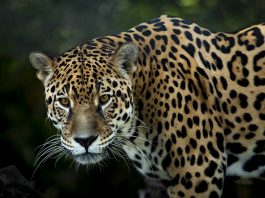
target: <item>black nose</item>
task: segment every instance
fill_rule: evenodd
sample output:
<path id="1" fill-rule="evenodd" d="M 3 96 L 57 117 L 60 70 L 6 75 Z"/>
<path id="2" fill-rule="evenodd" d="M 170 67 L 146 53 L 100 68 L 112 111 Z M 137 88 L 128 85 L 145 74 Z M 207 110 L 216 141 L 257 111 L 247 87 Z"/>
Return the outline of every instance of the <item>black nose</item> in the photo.
<path id="1" fill-rule="evenodd" d="M 73 139 L 77 142 L 87 150 L 88 147 L 95 141 L 98 136 L 99 135 L 91 135 L 91 136 L 84 138 L 79 138 L 77 137 Z"/>

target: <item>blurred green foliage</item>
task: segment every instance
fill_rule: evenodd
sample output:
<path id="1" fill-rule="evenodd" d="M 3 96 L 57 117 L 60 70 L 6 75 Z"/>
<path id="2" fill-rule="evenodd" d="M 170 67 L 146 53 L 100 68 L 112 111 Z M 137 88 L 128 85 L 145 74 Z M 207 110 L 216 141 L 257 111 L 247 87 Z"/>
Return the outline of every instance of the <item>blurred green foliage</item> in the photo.
<path id="1" fill-rule="evenodd" d="M 81 42 L 96 37 L 124 31 L 146 20 L 165 14 L 177 16 L 199 24 L 214 31 L 233 31 L 255 23 L 264 22 L 265 0 L 132 0 L 47 0 L 43 1 L 27 0 L 2 0 L 0 8 L 0 20 L 1 26 L 0 37 L 1 41 L 0 50 L 0 102 L 1 106 L 0 117 L 0 168 L 12 164 L 16 165 L 24 175 L 30 178 L 33 171 L 32 163 L 36 154 L 35 148 L 56 131 L 45 120 L 45 109 L 42 84 L 35 77 L 35 73 L 28 60 L 29 53 L 33 50 L 42 50 L 52 55 L 56 55 Z M 33 179 L 38 187 L 46 197 L 52 198 L 73 195 L 77 197 L 95 197 L 96 192 L 98 197 L 103 197 L 107 192 L 109 196 L 122 197 L 136 197 L 136 189 L 144 186 L 139 176 L 131 165 L 128 169 L 123 161 L 110 160 L 103 169 L 95 168 L 82 168 L 77 172 L 74 167 L 70 167 L 71 162 L 63 160 L 59 161 L 55 168 L 54 161 L 51 159 L 39 169 Z"/>

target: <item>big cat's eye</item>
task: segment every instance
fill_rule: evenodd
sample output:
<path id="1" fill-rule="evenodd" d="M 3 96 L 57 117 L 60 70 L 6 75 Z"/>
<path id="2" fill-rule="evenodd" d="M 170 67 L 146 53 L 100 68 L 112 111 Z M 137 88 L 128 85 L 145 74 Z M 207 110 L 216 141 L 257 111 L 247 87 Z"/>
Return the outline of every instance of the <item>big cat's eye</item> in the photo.
<path id="1" fill-rule="evenodd" d="M 109 101 L 110 97 L 110 96 L 106 94 L 99 97 L 99 99 L 100 105 L 104 105 Z"/>
<path id="2" fill-rule="evenodd" d="M 70 106 L 70 100 L 67 98 L 59 98 L 59 100 L 58 100 L 60 104 L 64 107 L 69 108 Z"/>

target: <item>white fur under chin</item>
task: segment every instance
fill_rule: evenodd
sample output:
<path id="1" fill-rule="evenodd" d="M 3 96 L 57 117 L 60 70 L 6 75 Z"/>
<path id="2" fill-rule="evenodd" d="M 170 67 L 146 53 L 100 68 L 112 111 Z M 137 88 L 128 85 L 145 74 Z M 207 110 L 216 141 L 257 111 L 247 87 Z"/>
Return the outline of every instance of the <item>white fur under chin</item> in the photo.
<path id="1" fill-rule="evenodd" d="M 103 155 L 101 154 L 85 153 L 84 154 L 76 155 L 74 156 L 74 160 L 80 164 L 85 165 L 90 164 L 94 164 L 102 160 L 103 160 Z"/>

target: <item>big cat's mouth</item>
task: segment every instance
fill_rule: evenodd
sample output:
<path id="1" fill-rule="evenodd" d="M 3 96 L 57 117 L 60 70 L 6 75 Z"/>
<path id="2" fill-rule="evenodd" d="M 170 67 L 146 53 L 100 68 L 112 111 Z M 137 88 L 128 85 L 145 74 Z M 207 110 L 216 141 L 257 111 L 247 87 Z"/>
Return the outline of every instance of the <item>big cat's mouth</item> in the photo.
<path id="1" fill-rule="evenodd" d="M 84 154 L 73 155 L 75 161 L 81 164 L 93 164 L 98 162 L 104 159 L 105 158 L 103 153 L 82 153 Z"/>

